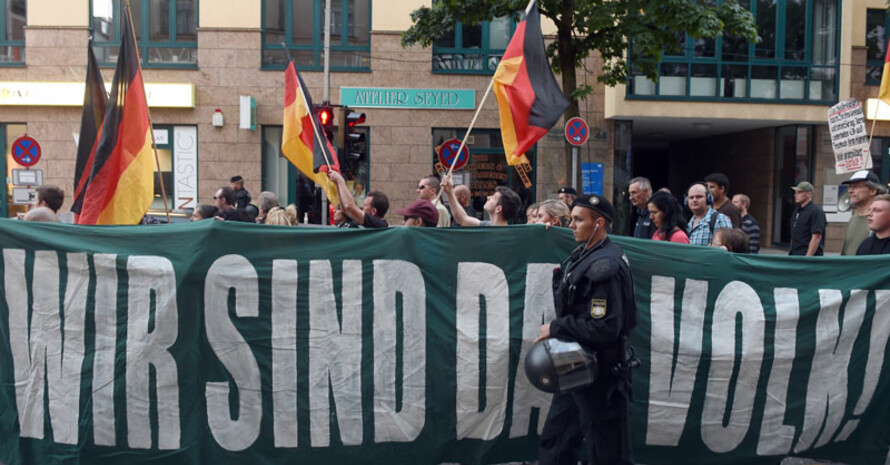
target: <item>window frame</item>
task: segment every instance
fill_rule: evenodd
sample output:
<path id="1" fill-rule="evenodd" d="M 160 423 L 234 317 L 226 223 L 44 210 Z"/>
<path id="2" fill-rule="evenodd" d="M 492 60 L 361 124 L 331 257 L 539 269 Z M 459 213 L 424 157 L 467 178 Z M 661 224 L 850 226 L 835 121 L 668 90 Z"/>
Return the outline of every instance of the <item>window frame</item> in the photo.
<path id="1" fill-rule="evenodd" d="M 10 0 L 0 0 L 0 47 L 21 47 L 21 60 L 17 61 L 0 61 L 0 67 L 24 67 L 26 64 L 26 51 L 24 38 L 21 40 L 15 40 L 7 39 L 7 27 L 8 19 L 6 15 Z M 27 2 L 25 2 L 25 23 L 27 27 Z"/>
<path id="2" fill-rule="evenodd" d="M 172 40 L 164 41 L 150 41 L 150 34 L 139 34 L 143 37 L 136 40 L 141 66 L 146 68 L 197 69 L 198 65 L 197 54 L 195 62 L 149 62 L 149 49 L 156 48 L 167 48 L 198 49 L 197 30 L 200 23 L 200 0 L 195 0 L 195 15 L 196 37 L 194 42 L 182 42 L 177 40 L 176 22 L 177 18 L 176 0 L 166 0 L 168 4 L 168 21 L 171 26 L 169 33 Z M 105 41 L 93 40 L 92 44 L 94 48 L 107 47 L 120 47 L 121 19 L 121 4 L 123 0 L 113 0 L 113 12 L 115 20 L 113 24 L 113 35 L 117 40 Z M 141 0 L 140 5 L 139 23 L 133 25 L 141 32 L 150 31 L 150 0 Z M 89 0 L 89 6 L 88 17 L 90 34 L 95 37 L 94 31 L 93 0 Z M 98 60 L 99 67 L 114 67 L 117 63 Z"/>
<path id="3" fill-rule="evenodd" d="M 865 34 L 868 35 L 868 19 L 869 13 L 877 11 L 883 12 L 884 16 L 884 33 L 879 42 L 885 44 L 886 47 L 888 43 L 888 28 L 890 28 L 890 10 L 877 8 L 867 8 L 866 13 L 866 21 Z M 865 85 L 870 86 L 878 86 L 882 83 L 880 79 L 869 79 L 868 69 L 872 67 L 883 68 L 884 63 L 884 59 L 869 59 L 867 53 L 867 36 L 866 38 L 866 60 Z M 888 50 L 885 49 L 885 55 Z"/>
<path id="4" fill-rule="evenodd" d="M 284 0 L 285 15 L 285 45 L 266 43 L 266 0 L 261 0 L 261 70 L 282 70 L 286 68 L 286 64 L 267 64 L 265 58 L 266 52 L 285 51 L 312 51 L 314 56 L 313 65 L 297 64 L 296 69 L 302 71 L 323 71 L 324 39 L 323 23 L 324 11 L 324 0 L 313 0 L 313 24 L 320 27 L 313 27 L 312 44 L 293 44 L 293 0 Z M 352 45 L 348 44 L 349 36 L 349 0 L 331 0 L 332 4 L 337 1 L 341 2 L 341 20 L 339 24 L 340 43 L 334 43 L 332 30 L 331 52 L 364 52 L 368 55 L 367 66 L 330 66 L 330 70 L 336 72 L 371 72 L 371 43 L 373 0 L 367 0 L 368 10 L 368 45 Z M 332 13 L 332 29 L 335 27 L 333 23 L 334 19 Z"/>
<path id="5" fill-rule="evenodd" d="M 457 74 L 480 75 L 493 75 L 506 49 L 497 49 L 491 48 L 491 21 L 485 21 L 481 22 L 482 29 L 481 33 L 482 43 L 479 48 L 465 48 L 461 47 L 463 36 L 463 23 L 458 21 L 450 32 L 454 37 L 454 47 L 444 47 L 438 46 L 434 43 L 432 48 L 431 71 L 435 74 Z M 442 55 L 461 55 L 480 56 L 486 65 L 493 56 L 499 56 L 493 69 L 467 69 L 437 68 L 436 63 L 440 61 L 436 57 Z M 516 21 L 511 16 L 509 34 L 511 39 L 517 26 Z"/>
<path id="6" fill-rule="evenodd" d="M 842 4 L 840 0 L 836 0 L 835 39 L 836 61 L 834 65 L 813 64 L 813 3 L 805 1 L 807 22 L 805 28 L 805 44 L 804 57 L 802 61 L 786 59 L 786 37 L 785 30 L 787 3 L 792 0 L 777 0 L 776 24 L 774 58 L 758 58 L 755 53 L 755 44 L 748 40 L 747 61 L 731 61 L 723 59 L 723 36 L 715 37 L 714 55 L 710 57 L 695 57 L 695 40 L 687 35 L 684 42 L 684 55 L 663 55 L 659 65 L 659 79 L 664 65 L 685 65 L 685 95 L 660 95 L 662 81 L 658 79 L 653 83 L 654 95 L 634 94 L 632 80 L 641 74 L 631 74 L 625 90 L 625 100 L 668 101 L 696 101 L 738 103 L 771 103 L 817 105 L 835 104 L 838 100 L 840 84 L 840 57 L 842 17 Z M 715 96 L 691 96 L 692 68 L 697 65 L 709 65 L 717 68 L 714 77 L 717 87 Z M 771 98 L 751 97 L 752 73 L 758 67 L 767 67 L 775 69 L 775 97 Z M 727 67 L 746 67 L 745 97 L 722 97 L 721 82 Z M 834 70 L 834 99 L 810 99 L 810 95 L 813 70 Z M 803 98 L 788 98 L 782 96 L 783 70 L 796 68 L 805 70 L 803 92 Z M 757 10 L 757 0 L 752 0 L 749 9 L 756 18 Z M 632 66 L 629 50 L 626 58 Z"/>

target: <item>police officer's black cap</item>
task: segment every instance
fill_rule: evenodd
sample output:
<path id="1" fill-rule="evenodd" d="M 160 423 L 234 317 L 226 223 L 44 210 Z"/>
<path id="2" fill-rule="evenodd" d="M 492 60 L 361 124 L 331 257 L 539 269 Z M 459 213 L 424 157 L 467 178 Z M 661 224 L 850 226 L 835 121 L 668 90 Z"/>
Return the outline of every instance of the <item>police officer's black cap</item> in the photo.
<path id="1" fill-rule="evenodd" d="M 572 208 L 577 206 L 587 208 L 597 212 L 606 218 L 611 223 L 614 212 L 613 206 L 611 204 L 607 199 L 599 195 L 593 194 L 588 196 L 583 196 L 576 198 L 572 204 Z"/>
<path id="2" fill-rule="evenodd" d="M 239 175 L 235 175 L 230 178 L 230 183 L 243 182 L 243 177 Z"/>
<path id="3" fill-rule="evenodd" d="M 574 188 L 570 187 L 562 187 L 558 189 L 557 193 L 560 194 L 567 194 L 575 196 L 577 196 L 577 192 Z"/>

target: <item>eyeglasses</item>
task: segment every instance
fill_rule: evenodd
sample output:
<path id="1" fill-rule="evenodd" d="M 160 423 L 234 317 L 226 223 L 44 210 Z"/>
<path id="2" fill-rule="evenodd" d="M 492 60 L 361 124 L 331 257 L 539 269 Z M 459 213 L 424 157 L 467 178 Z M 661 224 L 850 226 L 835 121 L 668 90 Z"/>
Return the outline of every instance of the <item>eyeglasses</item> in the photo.
<path id="1" fill-rule="evenodd" d="M 220 198 L 217 196 L 213 196 L 214 201 L 215 200 L 217 200 Z"/>
<path id="2" fill-rule="evenodd" d="M 418 190 L 422 190 L 428 187 L 422 184 L 417 187 Z"/>

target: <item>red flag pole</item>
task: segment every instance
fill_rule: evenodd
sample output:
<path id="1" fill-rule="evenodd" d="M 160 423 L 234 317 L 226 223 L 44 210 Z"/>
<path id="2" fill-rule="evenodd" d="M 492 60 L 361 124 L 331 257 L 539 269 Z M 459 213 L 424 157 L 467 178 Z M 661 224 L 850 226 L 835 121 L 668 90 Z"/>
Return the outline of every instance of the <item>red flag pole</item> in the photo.
<path id="1" fill-rule="evenodd" d="M 448 171 L 444 177 L 450 177 L 452 173 L 460 154 L 466 146 L 466 141 L 470 134 L 474 126 L 480 112 L 493 86 L 495 79 L 493 75 L 470 123 L 464 137 L 461 141 L 461 144 L 454 157 Z M 526 17 L 534 5 L 536 0 L 530 0 L 525 10 Z M 433 200 L 434 204 L 440 200 L 440 199 L 444 190 L 440 189 L 437 195 Z"/>
<path id="2" fill-rule="evenodd" d="M 153 131 L 153 126 L 150 114 L 147 95 L 143 78 L 142 85 L 143 93 L 145 100 L 146 112 L 149 122 L 149 130 L 151 134 L 151 139 L 152 147 L 156 164 L 157 174 L 158 179 L 161 189 L 164 205 L 167 223 L 170 224 L 170 210 L 167 202 L 165 185 L 162 177 L 161 172 L 155 138 Z M 127 15 L 131 33 L 131 39 L 134 45 L 140 77 L 142 76 L 141 63 L 141 58 L 139 54 L 139 48 L 136 41 L 135 32 L 131 14 L 129 0 L 125 0 L 125 4 L 127 11 Z"/>

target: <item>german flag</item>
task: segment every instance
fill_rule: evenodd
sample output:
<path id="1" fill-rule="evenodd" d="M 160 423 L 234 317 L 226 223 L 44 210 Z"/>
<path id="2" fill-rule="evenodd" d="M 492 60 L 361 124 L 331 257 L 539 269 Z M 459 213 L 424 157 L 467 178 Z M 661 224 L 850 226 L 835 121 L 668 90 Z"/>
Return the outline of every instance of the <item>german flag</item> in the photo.
<path id="1" fill-rule="evenodd" d="M 518 25 L 494 76 L 494 90 L 499 106 L 501 133 L 508 165 L 519 165 L 529 163 L 524 153 L 549 131 L 570 104 L 569 100 L 565 97 L 557 84 L 547 60 L 540 22 L 540 16 L 536 3 L 534 1 L 526 18 Z"/>
<path id="2" fill-rule="evenodd" d="M 107 109 L 100 131 L 88 178 L 82 189 L 82 202 L 78 224 L 138 224 L 152 204 L 154 188 L 154 163 L 152 147 L 152 135 L 140 66 L 131 25 L 129 7 L 123 9 L 121 29 L 121 44 Z"/>
<path id="3" fill-rule="evenodd" d="M 325 174 L 329 170 L 340 172 L 339 163 L 333 146 L 321 130 L 321 126 L 312 110 L 312 103 L 310 95 L 303 80 L 296 71 L 293 61 L 291 59 L 285 71 L 285 88 L 282 145 L 282 153 L 294 166 L 319 187 L 323 188 L 330 204 L 337 206 L 339 202 L 336 187 Z"/>
<path id="4" fill-rule="evenodd" d="M 885 62 L 883 67 L 882 78 L 879 93 L 879 99 L 890 106 L 890 40 L 888 43 L 885 58 Z"/>
<path id="5" fill-rule="evenodd" d="M 71 209 L 77 216 L 81 211 L 84 191 L 92 169 L 98 136 L 106 112 L 108 97 L 104 86 L 104 82 L 95 57 L 91 40 L 88 44 L 88 59 L 84 98 L 74 177 L 74 201 Z"/>

